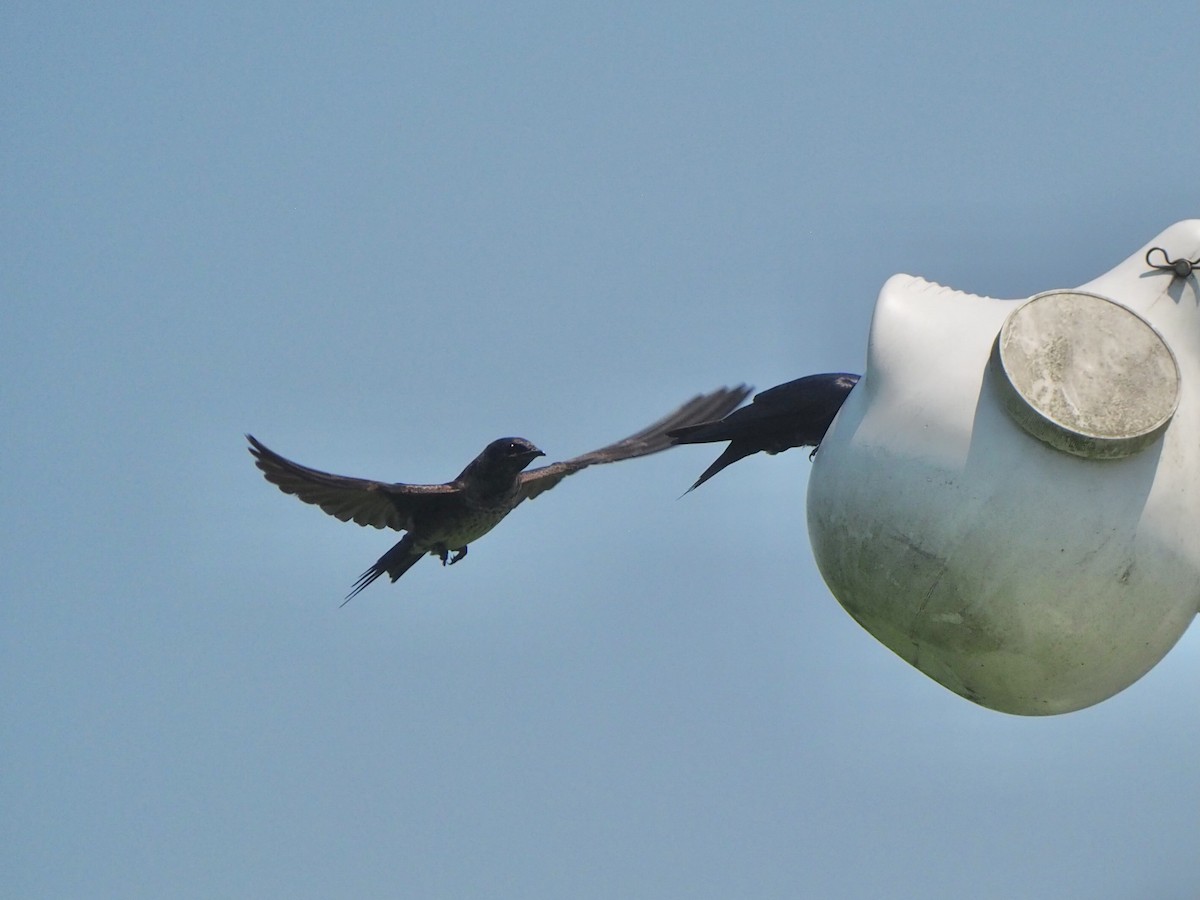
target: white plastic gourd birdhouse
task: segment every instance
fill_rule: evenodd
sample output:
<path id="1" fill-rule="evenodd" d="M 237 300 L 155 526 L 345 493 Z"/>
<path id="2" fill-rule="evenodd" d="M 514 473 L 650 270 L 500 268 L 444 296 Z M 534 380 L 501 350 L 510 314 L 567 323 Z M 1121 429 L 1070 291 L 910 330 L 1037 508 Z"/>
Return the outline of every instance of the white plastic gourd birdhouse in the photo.
<path id="1" fill-rule="evenodd" d="M 1069 712 L 1102 701 L 1133 683 L 1168 653 L 1200 609 L 1200 294 L 1189 262 L 1200 256 L 1200 219 L 1173 225 L 1114 269 L 1084 285 L 1014 301 L 970 295 L 903 274 L 888 279 L 879 296 L 871 328 L 866 373 L 847 399 L 817 453 L 808 491 L 809 530 L 819 570 L 838 601 L 869 632 L 912 665 L 971 701 L 1004 712 L 1033 715 Z"/>

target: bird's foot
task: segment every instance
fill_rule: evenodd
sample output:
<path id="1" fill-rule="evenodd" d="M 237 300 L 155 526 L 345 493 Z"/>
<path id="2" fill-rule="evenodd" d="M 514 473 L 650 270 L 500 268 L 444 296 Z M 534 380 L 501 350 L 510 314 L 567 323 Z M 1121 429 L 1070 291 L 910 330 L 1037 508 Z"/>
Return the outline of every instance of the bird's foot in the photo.
<path id="1" fill-rule="evenodd" d="M 443 566 L 446 566 L 448 562 L 449 552 L 448 548 L 443 544 L 437 544 L 431 549 L 431 553 L 437 555 Z"/>
<path id="2" fill-rule="evenodd" d="M 454 552 L 456 553 L 449 559 L 449 565 L 453 565 L 462 559 L 467 555 L 467 547 L 465 546 Z"/>

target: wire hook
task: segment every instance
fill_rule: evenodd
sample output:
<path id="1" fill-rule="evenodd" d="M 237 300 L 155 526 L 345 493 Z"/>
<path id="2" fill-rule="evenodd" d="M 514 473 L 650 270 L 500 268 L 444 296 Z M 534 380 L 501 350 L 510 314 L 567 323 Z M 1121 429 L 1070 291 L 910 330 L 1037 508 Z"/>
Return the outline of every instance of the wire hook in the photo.
<path id="1" fill-rule="evenodd" d="M 1200 259 L 1190 260 L 1183 258 L 1172 260 L 1164 249 L 1156 246 L 1149 249 L 1144 257 L 1147 265 L 1156 270 L 1173 272 L 1175 276 L 1182 278 L 1190 277 L 1194 269 L 1200 266 Z M 1156 251 L 1161 253 L 1164 261 L 1163 263 L 1156 263 L 1151 260 L 1151 255 Z"/>

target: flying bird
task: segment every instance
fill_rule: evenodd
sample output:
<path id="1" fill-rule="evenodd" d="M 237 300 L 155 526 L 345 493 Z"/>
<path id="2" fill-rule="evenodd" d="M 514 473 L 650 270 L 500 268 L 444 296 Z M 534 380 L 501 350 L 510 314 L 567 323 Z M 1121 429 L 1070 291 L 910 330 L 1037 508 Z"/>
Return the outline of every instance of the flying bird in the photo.
<path id="1" fill-rule="evenodd" d="M 343 602 L 342 606 L 384 573 L 394 582 L 426 554 L 437 556 L 443 565 L 456 563 L 466 556 L 468 545 L 491 530 L 522 502 L 556 486 L 562 479 L 589 466 L 653 454 L 673 446 L 669 431 L 725 415 L 743 401 L 751 389 L 743 384 L 694 397 L 676 411 L 625 439 L 571 459 L 525 471 L 534 459 L 546 455 L 525 438 L 507 437 L 494 440 L 451 481 L 441 484 L 388 483 L 331 474 L 300 465 L 275 453 L 251 435 L 246 435 L 257 466 L 270 483 L 341 520 L 381 529 L 386 528 L 405 532 L 403 538 L 360 576 Z"/>
<path id="2" fill-rule="evenodd" d="M 755 395 L 749 405 L 735 410 L 717 421 L 677 426 L 667 433 L 678 444 L 730 441 L 725 450 L 702 474 L 688 490 L 692 491 L 729 465 L 756 452 L 775 454 L 791 448 L 813 446 L 810 460 L 815 454 L 831 423 L 860 376 L 846 373 L 834 373 L 807 376 L 770 388 Z"/>

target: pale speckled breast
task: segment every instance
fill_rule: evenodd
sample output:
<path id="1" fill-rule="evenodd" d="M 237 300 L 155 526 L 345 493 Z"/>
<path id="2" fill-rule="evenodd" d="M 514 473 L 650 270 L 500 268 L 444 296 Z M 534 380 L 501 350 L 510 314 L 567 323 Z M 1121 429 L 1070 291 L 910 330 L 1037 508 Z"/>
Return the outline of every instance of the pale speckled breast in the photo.
<path id="1" fill-rule="evenodd" d="M 430 548 L 440 544 L 452 550 L 461 549 L 489 532 L 505 518 L 519 502 L 518 484 L 514 483 L 513 489 L 499 496 L 494 495 L 481 497 L 465 491 L 463 498 L 465 509 L 444 522 L 426 523 L 428 530 L 422 533 L 423 547 Z"/>

